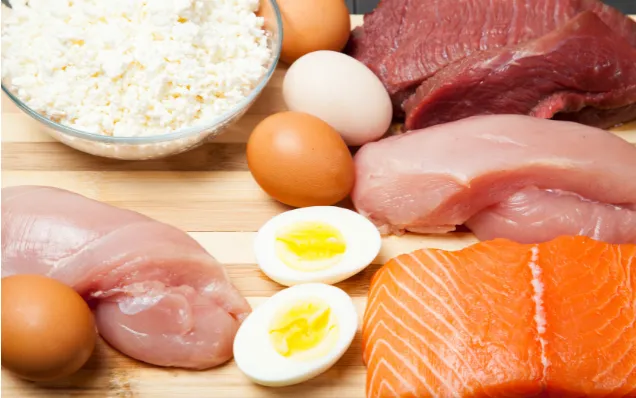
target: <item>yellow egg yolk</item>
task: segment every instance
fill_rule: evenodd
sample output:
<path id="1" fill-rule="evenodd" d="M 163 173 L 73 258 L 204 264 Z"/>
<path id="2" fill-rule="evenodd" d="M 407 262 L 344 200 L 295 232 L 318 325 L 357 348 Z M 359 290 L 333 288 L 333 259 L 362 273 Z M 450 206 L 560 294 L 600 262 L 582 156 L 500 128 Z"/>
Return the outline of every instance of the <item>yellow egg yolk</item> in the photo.
<path id="1" fill-rule="evenodd" d="M 276 251 L 279 258 L 290 268 L 301 271 L 319 271 L 330 267 L 338 263 L 346 250 L 346 242 L 341 232 L 330 224 L 319 222 L 298 222 L 282 229 L 276 235 Z"/>
<path id="2" fill-rule="evenodd" d="M 269 330 L 270 337 L 274 348 L 280 355 L 297 360 L 309 360 L 324 356 L 335 346 L 338 338 L 339 328 L 328 304 L 319 299 L 310 299 L 297 302 L 281 311 L 274 318 Z"/>

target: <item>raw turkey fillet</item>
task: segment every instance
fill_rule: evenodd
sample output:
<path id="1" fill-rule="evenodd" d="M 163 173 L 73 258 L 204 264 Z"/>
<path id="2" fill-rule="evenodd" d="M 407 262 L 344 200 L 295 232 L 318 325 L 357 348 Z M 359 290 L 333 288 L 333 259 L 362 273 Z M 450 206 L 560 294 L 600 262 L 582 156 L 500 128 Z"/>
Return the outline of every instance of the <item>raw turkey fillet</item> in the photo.
<path id="1" fill-rule="evenodd" d="M 561 237 L 549 242 L 535 245 L 524 245 L 501 239 L 479 243 L 460 251 L 421 250 L 389 260 L 373 277 L 363 320 L 363 354 L 367 368 L 367 397 L 556 397 L 636 397 L 636 244 L 613 245 L 599 242 L 586 237 Z"/>
<path id="2" fill-rule="evenodd" d="M 516 115 L 491 115 L 474 117 L 407 133 L 364 145 L 355 156 L 356 182 L 351 196 L 356 209 L 376 224 L 383 233 L 400 233 L 405 230 L 423 233 L 441 233 L 455 230 L 456 226 L 466 223 L 481 238 L 501 237 L 524 242 L 541 242 L 562 235 L 586 235 L 602 241 L 621 243 L 636 243 L 636 147 L 607 131 L 570 122 L 548 120 Z"/>
<path id="3" fill-rule="evenodd" d="M 231 283 L 224 268 L 193 239 L 181 230 L 134 212 L 113 207 L 68 191 L 48 187 L 20 186 L 2 189 L 2 277 L 17 274 L 33 273 L 49 276 L 70 285 L 90 302 L 94 302 L 96 323 L 101 336 L 119 351 L 141 361 L 162 366 L 202 369 L 218 365 L 232 358 L 233 339 L 240 324 L 252 309 Z"/>
<path id="4" fill-rule="evenodd" d="M 440 73 L 444 73 L 445 79 L 456 80 L 460 87 L 462 81 L 470 82 L 470 76 L 458 73 L 455 63 L 468 57 L 477 56 L 477 62 L 482 61 L 478 54 L 486 50 L 494 60 L 501 50 L 501 59 L 516 46 L 539 38 L 561 28 L 578 15 L 585 12 L 593 13 L 613 31 L 613 36 L 624 39 L 626 44 L 636 48 L 636 22 L 615 9 L 597 0 L 383 0 L 372 13 L 365 15 L 363 26 L 353 30 L 346 52 L 366 65 L 380 78 L 391 95 L 397 115 L 401 115 L 406 101 L 410 98 L 410 104 L 404 108 L 408 117 L 433 83 L 428 83 L 416 90 L 424 82 Z M 634 110 L 621 110 L 621 114 L 609 119 L 605 113 L 608 106 L 604 103 L 597 115 L 581 116 L 578 121 L 584 123 L 589 120 L 597 120 L 592 125 L 608 124 L 611 120 L 617 124 L 635 117 Z M 564 48 L 559 56 L 570 61 L 569 70 L 577 73 L 576 78 L 584 80 L 589 78 L 587 68 L 576 69 L 585 64 L 576 61 L 582 56 L 573 49 Z M 512 87 L 523 83 L 526 77 L 522 71 L 514 74 L 507 73 L 501 74 L 513 82 Z M 602 48 L 592 46 L 582 58 L 593 59 L 596 55 L 604 56 Z M 504 92 L 507 88 L 505 84 L 488 83 L 484 87 L 492 92 Z M 482 66 L 496 76 L 505 69 L 483 62 Z M 549 69 L 551 65 L 546 60 L 540 69 Z M 515 101 L 504 102 L 504 108 L 515 105 Z M 590 101 L 588 106 L 597 106 L 596 101 Z M 604 89 L 612 97 L 610 86 Z M 489 105 L 483 101 L 479 104 Z"/>
<path id="5" fill-rule="evenodd" d="M 543 190 L 531 187 L 514 194 L 507 199 L 477 214 L 465 223 L 479 240 L 490 240 L 499 237 L 513 237 L 517 243 L 531 243 L 548 241 L 558 236 L 569 235 L 581 235 L 600 238 L 608 243 L 636 243 L 636 212 L 634 207 L 599 204 L 575 194 L 553 190 Z"/>

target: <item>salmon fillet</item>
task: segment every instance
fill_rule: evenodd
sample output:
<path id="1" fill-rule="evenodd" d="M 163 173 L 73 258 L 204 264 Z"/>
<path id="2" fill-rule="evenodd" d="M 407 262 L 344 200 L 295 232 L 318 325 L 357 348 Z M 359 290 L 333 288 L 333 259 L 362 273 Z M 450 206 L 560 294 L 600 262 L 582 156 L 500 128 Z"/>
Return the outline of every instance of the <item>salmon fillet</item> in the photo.
<path id="1" fill-rule="evenodd" d="M 636 397 L 636 244 L 613 245 L 599 242 L 586 237 L 561 237 L 552 241 L 535 245 L 525 245 L 502 239 L 479 243 L 462 250 L 453 252 L 429 249 L 399 256 L 386 263 L 373 277 L 363 323 L 363 355 L 368 368 L 367 397 L 601 397 Z"/>

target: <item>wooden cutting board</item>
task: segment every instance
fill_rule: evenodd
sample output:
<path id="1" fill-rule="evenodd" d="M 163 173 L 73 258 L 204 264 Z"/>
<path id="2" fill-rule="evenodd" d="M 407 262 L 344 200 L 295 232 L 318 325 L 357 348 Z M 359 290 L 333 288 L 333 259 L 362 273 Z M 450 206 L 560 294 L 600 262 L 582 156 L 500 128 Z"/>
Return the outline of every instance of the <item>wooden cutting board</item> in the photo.
<path id="1" fill-rule="evenodd" d="M 19 110 L 3 94 L 2 101 L 2 186 L 29 184 L 50 185 L 71 190 L 103 202 L 137 211 L 187 231 L 227 267 L 234 283 L 254 307 L 282 288 L 259 272 L 251 249 L 255 232 L 265 221 L 288 208 L 272 200 L 258 188 L 248 170 L 244 153 L 246 139 L 255 125 L 266 116 L 285 109 L 281 93 L 282 81 L 286 68 L 281 65 L 260 98 L 247 115 L 226 134 L 199 149 L 167 159 L 140 162 L 111 160 L 83 154 L 53 140 L 41 130 L 39 125 Z M 2 396 L 11 398 L 60 397 L 130 398 L 135 397 L 160 398 L 191 397 L 250 398 L 267 397 L 340 398 L 364 398 L 365 373 L 358 336 L 345 356 L 328 372 L 313 380 L 295 387 L 272 389 L 252 385 L 232 363 L 211 370 L 199 372 L 156 368 L 128 359 L 100 341 L 93 357 L 83 370 L 68 380 L 50 384 L 35 384 L 18 380 L 2 371 Z M 456 233 L 442 236 L 408 236 L 384 238 L 382 251 L 372 266 L 360 274 L 338 285 L 351 295 L 362 314 L 370 277 L 380 264 L 397 254 L 425 247 L 457 249 L 477 241 L 471 234 Z M 618 130 L 617 134 L 636 144 L 636 123 Z M 354 26 L 361 23 L 361 16 L 351 16 Z"/>

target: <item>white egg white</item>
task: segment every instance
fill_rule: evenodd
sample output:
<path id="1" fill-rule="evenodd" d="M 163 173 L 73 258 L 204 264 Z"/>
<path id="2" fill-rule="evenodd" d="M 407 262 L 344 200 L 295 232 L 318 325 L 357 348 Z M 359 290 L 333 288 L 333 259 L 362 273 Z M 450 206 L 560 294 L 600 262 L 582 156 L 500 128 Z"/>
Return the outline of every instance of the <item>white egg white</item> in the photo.
<path id="1" fill-rule="evenodd" d="M 352 276 L 363 270 L 373 261 L 380 251 L 382 240 L 379 231 L 371 222 L 361 215 L 351 210 L 333 206 L 318 206 L 295 209 L 281 214 L 272 218 L 259 229 L 255 242 L 255 253 L 257 262 L 262 271 L 271 279 L 285 286 L 291 286 L 303 283 L 318 283 L 335 284 Z M 276 252 L 276 233 L 283 227 L 300 222 L 313 222 L 327 223 L 340 231 L 346 242 L 346 250 L 340 259 L 338 263 L 328 268 L 316 271 L 300 271 L 287 266 L 278 256 Z"/>
<path id="2" fill-rule="evenodd" d="M 236 335 L 233 347 L 234 359 L 239 369 L 253 382 L 262 385 L 272 387 L 281 387 L 301 383 L 320 375 L 334 365 L 348 349 L 358 329 L 358 316 L 352 300 L 345 292 L 334 286 L 323 284 L 304 284 L 288 288 L 277 293 L 255 309 L 243 322 Z M 326 353 L 318 358 L 300 361 L 282 356 L 275 349 L 270 340 L 269 329 L 274 318 L 280 309 L 297 301 L 307 300 L 311 298 L 318 298 L 325 301 L 331 307 L 331 312 L 339 328 L 338 338 L 334 346 Z"/>

